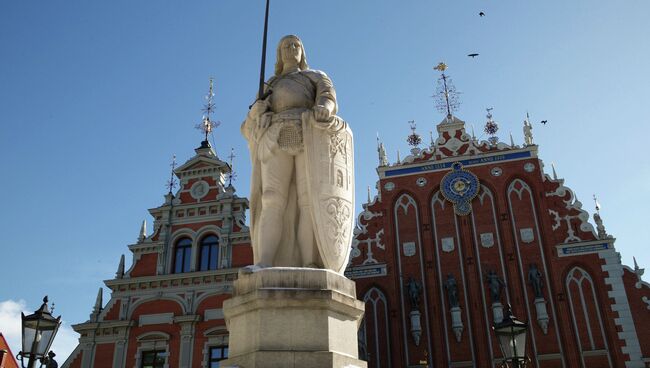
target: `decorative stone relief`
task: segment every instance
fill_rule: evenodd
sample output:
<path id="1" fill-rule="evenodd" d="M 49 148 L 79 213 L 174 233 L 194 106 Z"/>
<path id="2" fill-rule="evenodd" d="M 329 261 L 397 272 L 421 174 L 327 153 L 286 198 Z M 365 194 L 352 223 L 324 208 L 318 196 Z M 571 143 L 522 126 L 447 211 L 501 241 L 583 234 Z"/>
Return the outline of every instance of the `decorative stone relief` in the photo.
<path id="1" fill-rule="evenodd" d="M 427 179 L 423 177 L 421 177 L 416 180 L 416 184 L 420 187 L 424 187 L 427 183 Z"/>
<path id="2" fill-rule="evenodd" d="M 206 196 L 209 190 L 209 184 L 203 180 L 199 180 L 193 184 L 190 190 L 190 194 L 194 199 L 199 200 Z"/>
<path id="3" fill-rule="evenodd" d="M 441 239 L 442 250 L 445 252 L 451 252 L 453 251 L 455 247 L 454 242 L 454 238 L 452 237 L 447 237 Z"/>
<path id="4" fill-rule="evenodd" d="M 544 298 L 537 298 L 534 300 L 537 318 L 537 321 L 545 336 L 548 332 L 549 318 L 546 307 L 546 302 Z"/>
<path id="5" fill-rule="evenodd" d="M 420 312 L 416 310 L 410 312 L 411 335 L 413 339 L 416 346 L 419 346 L 421 334 L 422 334 Z"/>
<path id="6" fill-rule="evenodd" d="M 534 233 L 532 228 L 522 228 L 521 230 L 520 228 L 520 233 L 521 241 L 524 243 L 532 243 L 534 240 Z"/>
<path id="7" fill-rule="evenodd" d="M 489 248 L 493 246 L 494 244 L 494 238 L 493 233 L 489 232 L 488 233 L 484 233 L 480 234 L 481 246 L 485 248 Z"/>
<path id="8" fill-rule="evenodd" d="M 391 191 L 395 188 L 395 184 L 392 182 L 386 182 L 384 185 L 384 189 L 387 191 Z"/>
<path id="9" fill-rule="evenodd" d="M 534 171 L 535 167 L 536 166 L 532 163 L 529 162 L 524 165 L 524 170 L 529 173 Z"/>
<path id="10" fill-rule="evenodd" d="M 495 167 L 491 169 L 491 175 L 497 177 L 502 175 L 503 170 L 499 167 Z"/>
<path id="11" fill-rule="evenodd" d="M 644 296 L 642 297 L 642 301 L 648 305 L 647 308 L 649 311 L 650 309 L 650 299 L 648 297 Z"/>
<path id="12" fill-rule="evenodd" d="M 414 256 L 416 253 L 416 246 L 415 242 L 406 242 L 402 244 L 403 250 L 404 255 L 408 257 Z"/>

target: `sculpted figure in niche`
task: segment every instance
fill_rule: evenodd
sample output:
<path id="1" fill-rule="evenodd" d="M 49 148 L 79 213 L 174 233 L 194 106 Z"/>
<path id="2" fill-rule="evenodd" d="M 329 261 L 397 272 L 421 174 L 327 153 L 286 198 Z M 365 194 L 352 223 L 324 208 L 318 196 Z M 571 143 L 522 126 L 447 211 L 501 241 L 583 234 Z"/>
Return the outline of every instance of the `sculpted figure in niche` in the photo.
<path id="1" fill-rule="evenodd" d="M 459 306 L 458 295 L 457 284 L 456 280 L 453 275 L 454 274 L 448 274 L 447 280 L 445 282 L 445 287 L 447 291 L 449 303 L 450 307 L 457 307 Z"/>
<path id="2" fill-rule="evenodd" d="M 410 277 L 406 285 L 407 287 L 412 310 L 418 310 L 420 301 L 420 297 L 422 290 L 422 285 L 412 277 Z"/>
<path id="3" fill-rule="evenodd" d="M 282 38 L 278 44 L 275 75 L 266 82 L 265 99 L 255 101 L 240 129 L 248 142 L 252 164 L 250 205 L 251 215 L 251 233 L 255 267 L 283 266 L 296 267 L 328 268 L 340 273 L 345 269 L 349 255 L 352 231 L 353 189 L 352 135 L 346 123 L 335 115 L 337 111 L 336 93 L 329 77 L 323 72 L 309 69 L 303 45 L 298 36 L 290 35 Z"/>
<path id="4" fill-rule="evenodd" d="M 542 290 L 543 286 L 541 277 L 542 275 L 537 268 L 536 264 L 530 264 L 528 275 L 528 280 L 531 285 L 533 289 L 535 298 L 543 298 L 543 294 Z"/>
<path id="5" fill-rule="evenodd" d="M 498 276 L 494 270 L 489 270 L 486 276 L 487 282 L 491 297 L 493 303 L 500 302 L 501 292 L 503 287 L 505 287 L 505 284 L 502 279 Z"/>

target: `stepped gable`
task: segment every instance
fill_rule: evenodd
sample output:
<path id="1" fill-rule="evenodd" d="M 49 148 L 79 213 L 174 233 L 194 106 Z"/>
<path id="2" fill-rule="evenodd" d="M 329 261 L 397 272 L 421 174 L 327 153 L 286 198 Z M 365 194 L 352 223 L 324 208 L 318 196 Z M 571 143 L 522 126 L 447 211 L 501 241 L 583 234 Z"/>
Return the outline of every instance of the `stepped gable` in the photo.
<path id="1" fill-rule="evenodd" d="M 236 279 L 239 268 L 252 263 L 252 252 L 245 214 L 248 207 L 248 199 L 237 196 L 235 187 L 225 181 L 231 170 L 230 165 L 220 159 L 207 141 L 203 141 L 193 157 L 172 172 L 179 183 L 178 191 L 165 194 L 163 204 L 149 210 L 153 220 L 153 230 L 147 235 L 146 220 L 142 225 L 137 242 L 128 246 L 133 256 L 130 267 L 125 267 L 124 257 L 120 260 L 115 277 L 104 282 L 109 292 L 109 300 L 103 303 L 103 290 L 99 292 L 89 320 L 72 326 L 80 335 L 79 344 L 62 367 L 139 367 L 151 360 L 164 361 L 164 367 L 204 367 L 227 356 L 228 335 L 220 305 L 232 294 L 232 282 Z"/>

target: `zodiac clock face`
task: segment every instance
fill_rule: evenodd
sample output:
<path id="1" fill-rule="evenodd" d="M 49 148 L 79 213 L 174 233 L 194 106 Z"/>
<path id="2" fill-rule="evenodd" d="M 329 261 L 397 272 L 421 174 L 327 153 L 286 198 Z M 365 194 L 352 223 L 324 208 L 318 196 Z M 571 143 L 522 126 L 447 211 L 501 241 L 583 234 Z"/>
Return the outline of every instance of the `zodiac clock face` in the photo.
<path id="1" fill-rule="evenodd" d="M 445 199 L 453 203 L 455 213 L 459 215 L 468 215 L 471 211 L 471 201 L 478 193 L 480 185 L 479 181 L 476 175 L 468 171 L 464 170 L 462 164 L 457 162 L 452 165 L 452 171 L 444 176 L 441 182 L 441 191 Z"/>

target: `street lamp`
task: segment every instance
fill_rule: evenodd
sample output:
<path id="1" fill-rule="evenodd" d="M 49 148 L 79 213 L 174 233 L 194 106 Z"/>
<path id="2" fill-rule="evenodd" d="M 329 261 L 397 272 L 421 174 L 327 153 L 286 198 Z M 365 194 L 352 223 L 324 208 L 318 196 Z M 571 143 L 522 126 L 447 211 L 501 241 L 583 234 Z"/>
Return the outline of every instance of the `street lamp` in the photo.
<path id="1" fill-rule="evenodd" d="M 22 312 L 22 351 L 18 353 L 17 357 L 21 360 L 21 365 L 25 368 L 24 359 L 28 358 L 28 363 L 26 368 L 34 368 L 37 360 L 41 360 L 41 365 L 47 360 L 46 356 L 60 325 L 60 317 L 54 318 L 49 310 L 47 304 L 49 298 L 45 295 L 42 306 L 33 314 L 26 316 Z"/>
<path id="2" fill-rule="evenodd" d="M 513 368 L 525 367 L 527 362 L 530 361 L 525 355 L 527 324 L 516 319 L 512 314 L 509 304 L 502 321 L 494 324 L 493 329 L 498 339 L 498 342 L 504 357 L 503 367 L 507 367 L 507 362 L 510 362 Z"/>

